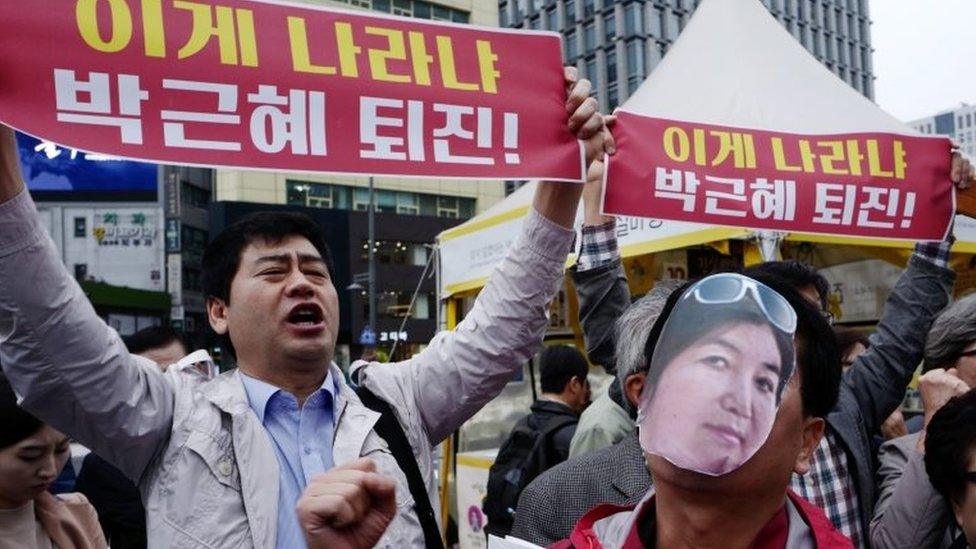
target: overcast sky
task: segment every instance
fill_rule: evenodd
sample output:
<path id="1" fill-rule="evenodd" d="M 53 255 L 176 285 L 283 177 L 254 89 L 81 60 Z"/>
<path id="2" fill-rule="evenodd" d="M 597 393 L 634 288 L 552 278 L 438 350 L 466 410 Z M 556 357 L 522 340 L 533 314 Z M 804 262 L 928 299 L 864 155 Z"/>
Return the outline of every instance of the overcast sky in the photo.
<path id="1" fill-rule="evenodd" d="M 875 97 L 878 104 L 891 114 L 905 121 L 932 115 L 939 111 L 956 107 L 962 102 L 976 105 L 976 0 L 870 0 L 869 8 L 872 21 L 872 45 L 874 49 Z"/>

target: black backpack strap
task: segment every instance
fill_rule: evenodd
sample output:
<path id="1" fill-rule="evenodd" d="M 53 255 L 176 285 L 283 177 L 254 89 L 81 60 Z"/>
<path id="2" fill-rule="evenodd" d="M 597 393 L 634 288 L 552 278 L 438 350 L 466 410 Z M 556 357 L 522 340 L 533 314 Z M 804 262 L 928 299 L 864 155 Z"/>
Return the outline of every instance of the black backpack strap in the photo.
<path id="1" fill-rule="evenodd" d="M 415 509 L 422 527 L 427 549 L 443 549 L 443 542 L 426 486 L 412 448 L 402 427 L 388 403 L 384 401 L 363 386 L 357 386 L 355 391 L 364 405 L 374 411 L 380 413 L 380 417 L 373 429 L 387 444 L 399 467 L 406 477 L 411 495 L 414 499 Z"/>

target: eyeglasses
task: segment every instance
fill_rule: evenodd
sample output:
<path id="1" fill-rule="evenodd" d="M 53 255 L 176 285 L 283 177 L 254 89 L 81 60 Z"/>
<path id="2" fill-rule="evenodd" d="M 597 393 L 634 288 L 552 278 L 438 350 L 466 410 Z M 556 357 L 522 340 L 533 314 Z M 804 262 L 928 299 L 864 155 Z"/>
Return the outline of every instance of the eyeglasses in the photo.
<path id="1" fill-rule="evenodd" d="M 764 284 L 750 278 L 734 273 L 724 273 L 710 276 L 698 282 L 685 294 L 685 298 L 692 297 L 704 304 L 727 304 L 739 302 L 750 292 L 753 296 L 754 300 L 759 306 L 763 313 L 770 322 L 781 331 L 791 334 L 795 332 L 797 324 L 796 313 L 790 304 L 778 293 Z"/>

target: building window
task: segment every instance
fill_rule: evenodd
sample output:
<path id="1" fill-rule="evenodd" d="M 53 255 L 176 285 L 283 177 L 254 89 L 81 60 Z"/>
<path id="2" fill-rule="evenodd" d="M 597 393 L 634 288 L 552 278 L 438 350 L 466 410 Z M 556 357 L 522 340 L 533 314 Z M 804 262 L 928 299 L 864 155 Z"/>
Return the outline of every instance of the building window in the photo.
<path id="1" fill-rule="evenodd" d="M 607 97 L 608 109 L 612 111 L 614 109 L 619 105 L 619 96 L 617 83 L 613 82 L 607 86 Z"/>
<path id="2" fill-rule="evenodd" d="M 181 240 L 182 250 L 181 254 L 186 264 L 194 265 L 198 265 L 202 263 L 203 255 L 208 243 L 208 234 L 206 231 L 185 225 L 181 225 Z"/>
<path id="3" fill-rule="evenodd" d="M 628 82 L 628 95 L 633 93 L 640 85 L 643 82 L 645 73 L 644 60 L 644 41 L 641 39 L 634 39 L 627 43 L 627 60 Z"/>
<path id="4" fill-rule="evenodd" d="M 503 5 L 499 7 L 499 23 L 500 27 L 506 27 L 509 25 L 508 18 L 507 9 L 507 5 Z"/>
<path id="5" fill-rule="evenodd" d="M 586 53 L 592 52 L 596 47 L 596 28 L 594 22 L 589 22 L 584 28 L 584 41 Z"/>
<path id="6" fill-rule="evenodd" d="M 437 310 L 432 305 L 435 299 L 433 295 L 425 293 L 418 293 L 414 306 L 414 310 L 410 312 L 410 305 L 413 294 L 408 291 L 382 291 L 377 295 L 378 317 L 385 318 L 394 318 L 401 319 L 407 317 L 419 319 L 430 319 L 432 312 Z M 368 303 L 364 303 L 364 317 L 368 317 Z"/>
<path id="7" fill-rule="evenodd" d="M 405 16 L 409 17 L 413 15 L 412 3 L 411 0 L 393 0 L 393 6 L 392 12 L 394 15 Z"/>
<path id="8" fill-rule="evenodd" d="M 595 57 L 592 57 L 588 59 L 587 58 L 585 66 L 586 76 L 592 83 L 592 89 L 591 93 L 595 94 L 598 90 L 600 86 L 599 82 L 600 82 L 597 69 L 597 65 Z"/>
<path id="9" fill-rule="evenodd" d="M 615 17 L 612 12 L 604 17 L 604 27 L 605 41 L 611 44 L 616 35 L 616 26 Z"/>
<path id="10" fill-rule="evenodd" d="M 87 218 L 83 217 L 75 217 L 73 221 L 74 221 L 74 238 L 85 238 L 87 235 Z"/>
<path id="11" fill-rule="evenodd" d="M 650 25 L 649 34 L 656 38 L 662 38 L 664 31 L 663 26 L 666 25 L 664 11 L 661 7 L 655 7 L 650 18 Z"/>
<path id="12" fill-rule="evenodd" d="M 565 26 L 568 27 L 574 24 L 576 20 L 575 0 L 566 0 L 564 4 L 565 18 Z"/>
<path id="13" fill-rule="evenodd" d="M 595 0 L 583 0 L 584 12 L 584 18 L 587 18 L 592 15 L 595 11 Z"/>
<path id="14" fill-rule="evenodd" d="M 618 76 L 616 62 L 616 53 L 614 48 L 611 48 L 606 54 L 606 60 L 607 68 L 606 66 L 607 81 L 608 85 L 616 85 Z"/>
<path id="15" fill-rule="evenodd" d="M 533 16 L 529 21 L 529 28 L 535 30 L 539 30 L 541 26 L 540 17 L 538 16 Z"/>
<path id="16" fill-rule="evenodd" d="M 966 125 L 967 127 L 971 127 L 972 125 L 972 113 L 968 113 L 967 115 L 966 113 Z"/>
<path id="17" fill-rule="evenodd" d="M 565 53 L 567 61 L 573 59 L 578 55 L 577 46 L 577 41 L 575 31 L 570 31 L 565 34 L 565 42 L 566 51 Z"/>
<path id="18" fill-rule="evenodd" d="M 625 36 L 630 36 L 643 34 L 643 29 L 642 4 L 634 3 L 626 5 L 625 12 Z"/>
<path id="19" fill-rule="evenodd" d="M 454 201 L 447 209 L 447 216 L 467 219 L 474 215 L 475 199 L 463 197 L 439 197 L 438 195 L 381 189 L 376 189 L 374 197 L 376 204 L 376 211 L 386 213 L 395 213 L 405 215 L 440 216 L 438 203 L 440 198 Z M 368 188 L 318 183 L 288 181 L 287 186 L 288 205 L 362 211 L 367 211 L 369 200 L 369 192 Z M 454 210 L 458 211 L 456 216 Z"/>
<path id="20" fill-rule="evenodd" d="M 558 21 L 558 16 L 557 11 L 554 7 L 546 12 L 547 24 L 547 28 L 550 30 L 557 31 L 559 30 Z"/>
<path id="21" fill-rule="evenodd" d="M 292 205 L 323 208 L 350 209 L 350 187 L 318 183 L 307 183 L 287 181 L 287 204 Z"/>
<path id="22" fill-rule="evenodd" d="M 374 246 L 375 259 L 379 264 L 414 266 L 425 266 L 429 258 L 429 248 L 423 243 L 397 241 L 377 240 Z M 360 257 L 362 262 L 368 262 L 368 240 L 363 240 Z"/>
<path id="23" fill-rule="evenodd" d="M 665 33 L 667 39 L 674 40 L 677 38 L 681 30 L 680 21 L 678 14 L 672 10 L 668 12 L 667 23 Z"/>
<path id="24" fill-rule="evenodd" d="M 457 197 L 439 197 L 437 203 L 437 217 L 456 218 L 460 218 L 460 209 Z"/>

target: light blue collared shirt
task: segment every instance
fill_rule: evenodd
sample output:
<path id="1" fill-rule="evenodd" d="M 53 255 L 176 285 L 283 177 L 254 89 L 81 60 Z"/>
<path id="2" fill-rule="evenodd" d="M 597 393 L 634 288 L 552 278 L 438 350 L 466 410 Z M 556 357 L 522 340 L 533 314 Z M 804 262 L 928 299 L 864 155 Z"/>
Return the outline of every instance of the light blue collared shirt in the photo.
<path id="1" fill-rule="evenodd" d="M 296 514 L 296 505 L 303 491 L 312 478 L 333 468 L 334 412 L 335 395 L 338 389 L 330 371 L 321 387 L 310 395 L 300 410 L 295 396 L 279 388 L 243 374 L 241 376 L 250 406 L 270 436 L 279 465 L 279 483 L 276 548 L 281 549 L 306 548 L 306 542 Z"/>

